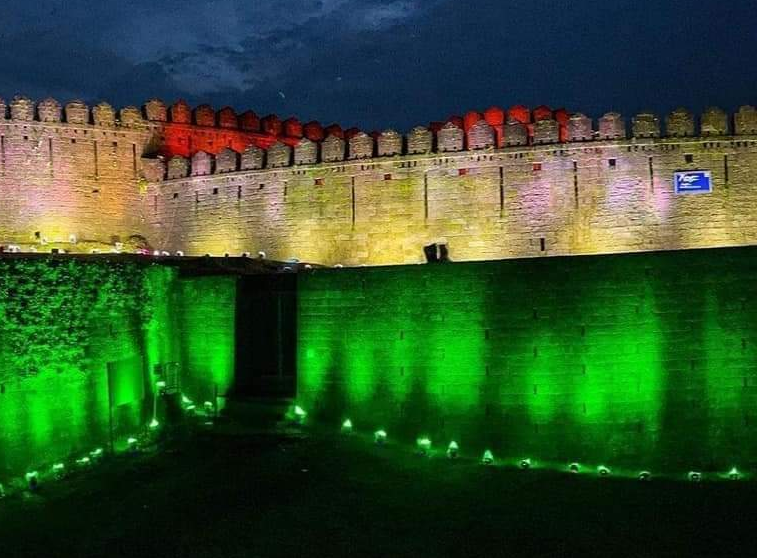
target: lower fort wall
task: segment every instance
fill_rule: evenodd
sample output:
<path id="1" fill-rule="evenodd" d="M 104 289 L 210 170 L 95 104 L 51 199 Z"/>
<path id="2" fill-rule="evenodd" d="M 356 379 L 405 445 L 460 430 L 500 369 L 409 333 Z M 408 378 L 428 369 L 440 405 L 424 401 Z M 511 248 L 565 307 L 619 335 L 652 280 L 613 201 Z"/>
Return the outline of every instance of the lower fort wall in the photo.
<path id="1" fill-rule="evenodd" d="M 479 456 L 488 446 L 498 458 L 551 460 L 566 467 L 569 462 L 682 474 L 693 469 L 725 471 L 757 462 L 757 440 L 753 434 L 757 399 L 757 371 L 754 365 L 757 348 L 757 248 L 734 248 L 651 253 L 354 269 L 318 269 L 298 275 L 298 402 L 315 419 L 337 428 L 348 417 L 362 433 L 384 428 L 392 440 L 413 444 L 418 436 L 429 436 L 440 452 L 454 439 L 466 455 Z"/>
<path id="2" fill-rule="evenodd" d="M 151 243 L 160 249 L 215 255 L 265 252 L 268 258 L 350 266 L 420 263 L 425 260 L 423 247 L 433 243 L 447 244 L 452 261 L 460 261 L 555 255 L 608 253 L 666 249 L 743 245 L 757 242 L 757 137 L 638 139 L 510 148 L 349 161 L 191 177 L 150 184 L 145 207 Z M 675 194 L 672 180 L 677 170 L 710 170 L 713 178 L 712 194 Z"/>
<path id="3" fill-rule="evenodd" d="M 182 277 L 175 268 L 121 262 L 85 261 L 55 257 L 0 258 L 0 414 L 0 481 L 8 487 L 9 480 L 33 469 L 45 475 L 57 460 L 69 463 L 98 447 L 108 449 L 112 434 L 116 449 L 123 449 L 127 437 L 143 434 L 152 419 L 156 380 L 163 379 L 202 406 L 203 401 L 211 401 L 216 393 L 224 397 L 233 381 L 236 284 L 236 276 Z M 165 405 L 161 398 L 157 407 L 159 423 L 164 423 Z"/>

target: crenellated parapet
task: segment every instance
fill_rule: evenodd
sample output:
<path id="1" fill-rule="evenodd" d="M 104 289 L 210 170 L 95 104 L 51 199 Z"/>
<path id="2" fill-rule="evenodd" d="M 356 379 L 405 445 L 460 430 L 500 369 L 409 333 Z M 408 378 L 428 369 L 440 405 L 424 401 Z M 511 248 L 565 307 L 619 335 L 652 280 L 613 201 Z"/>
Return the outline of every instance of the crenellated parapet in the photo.
<path id="1" fill-rule="evenodd" d="M 416 126 L 404 136 L 393 130 L 366 133 L 356 128 L 344 129 L 336 123 L 325 127 L 314 121 L 301 125 L 295 118 L 282 121 L 270 115 L 261 119 L 259 129 L 289 134 L 275 138 L 269 143 L 239 150 L 227 146 L 216 155 L 208 152 L 202 156 L 215 157 L 215 163 L 203 162 L 202 174 L 207 174 L 209 166 L 216 173 L 287 167 L 437 153 L 450 154 L 472 151 L 606 141 L 664 140 L 668 138 L 691 138 L 727 135 L 732 128 L 737 135 L 757 135 L 757 109 L 744 105 L 733 117 L 733 129 L 726 113 L 719 108 L 709 108 L 701 116 L 699 129 L 694 115 L 682 107 L 664 117 L 664 128 L 660 116 L 650 112 L 641 112 L 631 118 L 631 134 L 629 139 L 625 119 L 618 112 L 609 112 L 600 117 L 595 125 L 591 118 L 581 113 L 569 113 L 563 109 L 553 110 L 543 105 L 532 110 L 519 105 L 507 111 L 493 107 L 482 113 L 470 111 L 462 117 L 452 115 L 445 122 L 433 122 L 428 126 Z M 195 121 L 198 113 L 209 125 L 210 117 L 205 105 L 195 110 Z M 194 175 L 192 158 L 186 158 L 189 163 L 184 176 Z M 188 107 L 179 109 L 180 114 L 187 115 L 189 111 Z M 231 112 L 227 111 L 226 117 L 230 123 Z M 254 113 L 248 113 L 246 118 L 252 119 Z"/>
<path id="2" fill-rule="evenodd" d="M 532 109 L 519 104 L 509 108 L 491 107 L 483 111 L 469 111 L 462 116 L 452 115 L 445 120 L 414 127 L 405 136 L 391 129 L 369 133 L 354 127 L 346 129 L 335 123 L 325 126 L 316 121 L 304 123 L 293 117 L 283 119 L 273 113 L 262 117 L 250 110 L 238 113 L 230 106 L 216 111 L 208 103 L 192 107 L 182 99 L 168 105 L 159 99 L 150 99 L 142 107 L 130 106 L 117 109 L 104 102 L 91 107 L 78 99 L 64 104 L 50 97 L 36 103 L 25 96 L 15 96 L 8 104 L 0 98 L 0 122 L 37 123 L 44 125 L 69 125 L 148 133 L 151 140 L 145 144 L 145 152 L 163 156 L 163 176 L 183 177 L 267 168 L 277 168 L 435 153 L 452 153 L 583 142 L 724 136 L 757 135 L 757 108 L 743 105 L 732 117 L 719 108 L 709 108 L 698 118 L 682 107 L 662 117 L 650 112 L 642 112 L 630 118 L 630 138 L 626 120 L 618 112 L 607 112 L 594 123 L 588 115 L 542 106 Z"/>

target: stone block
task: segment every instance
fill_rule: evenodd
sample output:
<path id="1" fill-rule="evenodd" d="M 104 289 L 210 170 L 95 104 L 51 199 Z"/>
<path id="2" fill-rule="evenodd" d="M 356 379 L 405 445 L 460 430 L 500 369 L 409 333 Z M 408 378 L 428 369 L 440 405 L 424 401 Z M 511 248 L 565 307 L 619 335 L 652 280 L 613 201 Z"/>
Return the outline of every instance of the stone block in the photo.
<path id="1" fill-rule="evenodd" d="M 212 174 L 213 170 L 213 156 L 203 151 L 199 151 L 192 156 L 191 165 L 191 172 L 192 176 L 203 176 Z"/>
<path id="2" fill-rule="evenodd" d="M 423 154 L 428 153 L 432 150 L 433 140 L 432 132 L 427 128 L 422 126 L 418 126 L 413 128 L 407 136 L 408 152 L 410 154 Z"/>
<path id="3" fill-rule="evenodd" d="M 84 125 L 90 122 L 89 108 L 85 103 L 79 100 L 75 100 L 66 104 L 65 109 L 66 120 L 69 124 Z M 141 119 L 141 115 L 139 115 L 140 121 Z"/>
<path id="4" fill-rule="evenodd" d="M 402 148 L 403 140 L 401 135 L 397 132 L 393 130 L 385 130 L 378 135 L 377 142 L 377 150 L 378 156 L 390 156 L 402 154 Z"/>
<path id="5" fill-rule="evenodd" d="M 294 164 L 297 165 L 313 164 L 317 162 L 318 148 L 318 144 L 304 136 L 297 144 L 294 149 Z"/>
<path id="6" fill-rule="evenodd" d="M 186 178 L 189 174 L 189 161 L 187 158 L 179 156 L 174 156 L 169 160 L 167 170 L 167 177 L 169 180 L 173 179 Z"/>
<path id="7" fill-rule="evenodd" d="M 240 166 L 241 170 L 253 170 L 262 169 L 264 165 L 265 154 L 264 150 L 254 145 L 250 145 L 245 149 L 241 155 L 241 159 Z"/>
<path id="8" fill-rule="evenodd" d="M 437 134 L 437 150 L 440 152 L 457 152 L 463 150 L 464 140 L 464 134 L 463 130 L 452 122 L 447 122 L 439 131 Z"/>
<path id="9" fill-rule="evenodd" d="M 286 167 L 291 165 L 292 153 L 292 148 L 289 146 L 281 142 L 275 142 L 267 151 L 267 167 L 271 168 L 282 167 Z"/>
<path id="10" fill-rule="evenodd" d="M 321 149 L 321 157 L 323 162 L 335 162 L 344 160 L 345 156 L 345 143 L 343 139 L 334 135 L 330 135 L 322 142 Z"/>
<path id="11" fill-rule="evenodd" d="M 215 173 L 222 173 L 235 172 L 239 167 L 239 162 L 240 158 L 239 153 L 230 148 L 226 148 L 216 155 L 216 160 Z"/>
<path id="12" fill-rule="evenodd" d="M 480 119 L 469 127 L 467 135 L 467 141 L 468 149 L 474 150 L 490 148 L 495 146 L 495 136 L 493 128 L 484 120 Z"/>
<path id="13" fill-rule="evenodd" d="M 358 132 L 351 136 L 348 142 L 349 159 L 367 159 L 373 157 L 374 147 L 374 142 L 372 137 L 363 132 Z"/>

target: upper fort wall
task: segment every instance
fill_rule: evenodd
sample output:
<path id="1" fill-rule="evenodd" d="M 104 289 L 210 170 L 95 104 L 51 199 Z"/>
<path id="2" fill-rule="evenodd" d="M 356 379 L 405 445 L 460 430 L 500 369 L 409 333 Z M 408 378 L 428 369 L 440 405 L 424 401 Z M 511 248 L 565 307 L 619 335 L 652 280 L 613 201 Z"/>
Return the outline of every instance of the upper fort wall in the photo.
<path id="1" fill-rule="evenodd" d="M 354 131 L 327 134 L 317 142 L 304 137 L 294 147 L 279 140 L 267 149 L 252 145 L 240 153 L 228 148 L 215 155 L 198 151 L 191 159 L 177 156 L 168 159 L 163 180 L 151 184 L 152 210 L 147 212 L 154 242 L 168 250 L 216 254 L 264 251 L 269 257 L 345 265 L 416 263 L 425 261 L 423 246 L 433 243 L 448 244 L 451 258 L 458 261 L 551 255 L 604 253 L 753 244 L 757 237 L 757 110 L 747 105 L 731 117 L 719 109 L 709 109 L 698 119 L 682 108 L 662 119 L 651 113 L 636 114 L 628 124 L 618 113 L 606 113 L 596 124 L 586 116 L 540 107 L 530 112 L 522 106 L 500 112 L 475 113 L 411 130 L 405 137 L 390 129 L 377 135 Z M 674 194 L 673 181 L 675 171 L 705 169 L 712 172 L 714 191 L 697 197 Z"/>
<path id="2" fill-rule="evenodd" d="M 664 117 L 642 112 L 628 121 L 613 111 L 594 121 L 582 114 L 541 107 L 492 108 L 413 128 L 405 135 L 393 130 L 366 133 L 357 129 L 254 114 L 177 102 L 169 106 L 158 100 L 118 110 L 103 102 L 92 108 L 77 100 L 64 105 L 50 98 L 37 103 L 20 96 L 0 105 L 0 245 L 35 247 L 65 243 L 74 251 L 117 246 L 215 254 L 265 251 L 269 257 L 348 265 L 423 262 L 423 245 L 434 242 L 448 243 L 454 260 L 746 244 L 757 242 L 757 192 L 757 109 L 744 105 L 733 115 L 711 108 L 698 118 L 682 108 Z M 672 194 L 672 173 L 688 169 L 711 169 L 715 188 L 709 195 L 683 197 Z"/>

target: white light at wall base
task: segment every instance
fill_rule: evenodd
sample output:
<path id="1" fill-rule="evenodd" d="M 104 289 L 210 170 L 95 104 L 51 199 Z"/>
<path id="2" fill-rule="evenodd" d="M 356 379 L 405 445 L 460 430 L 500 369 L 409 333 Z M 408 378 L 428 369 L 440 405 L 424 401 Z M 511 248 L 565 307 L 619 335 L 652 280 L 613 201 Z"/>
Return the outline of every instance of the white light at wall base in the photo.
<path id="1" fill-rule="evenodd" d="M 266 252 L 262 251 L 259 251 L 258 254 L 258 258 L 262 259 L 266 259 Z"/>
<path id="2" fill-rule="evenodd" d="M 156 418 L 153 418 L 149 424 L 150 425 L 148 425 L 150 429 L 154 429 L 158 428 L 160 423 L 159 422 Z"/>
<path id="3" fill-rule="evenodd" d="M 341 264 L 338 264 L 334 265 L 334 268 L 343 268 L 343 265 Z"/>
<path id="4" fill-rule="evenodd" d="M 170 252 L 166 251 L 161 251 L 161 255 L 164 256 L 170 256 Z"/>
<path id="5" fill-rule="evenodd" d="M 90 452 L 90 459 L 94 462 L 101 460 L 104 455 L 104 452 L 102 448 L 96 448 L 96 449 Z"/>
<path id="6" fill-rule="evenodd" d="M 692 482 L 700 482 L 702 479 L 702 473 L 697 471 L 690 471 L 687 476 L 688 480 Z"/>
<path id="7" fill-rule="evenodd" d="M 77 465 L 82 468 L 90 467 L 91 463 L 90 457 L 86 456 L 76 460 Z"/>
<path id="8" fill-rule="evenodd" d="M 647 471 L 641 471 L 638 475 L 637 479 L 643 481 L 647 481 L 651 480 L 651 472 Z"/>
<path id="9" fill-rule="evenodd" d="M 179 257 L 183 257 L 184 256 L 184 252 L 182 251 L 178 251 L 174 254 Z"/>
<path id="10" fill-rule="evenodd" d="M 519 468 L 523 470 L 527 470 L 531 468 L 532 464 L 531 459 L 529 458 L 524 458 L 526 459 L 522 459 L 519 463 Z"/>
<path id="11" fill-rule="evenodd" d="M 569 464 L 568 469 L 569 472 L 573 474 L 578 474 L 580 471 L 580 464 L 576 462 L 572 462 L 574 463 Z"/>
<path id="12" fill-rule="evenodd" d="M 65 465 L 62 463 L 57 463 L 52 466 L 52 472 L 55 479 L 60 480 L 65 477 Z"/>
<path id="13" fill-rule="evenodd" d="M 341 432 L 345 434 L 351 434 L 353 431 L 353 425 L 351 419 L 347 419 L 342 423 L 341 428 Z"/>
<path id="14" fill-rule="evenodd" d="M 374 442 L 378 445 L 382 445 L 386 442 L 387 438 L 387 434 L 386 431 L 382 430 L 377 430 L 374 434 Z"/>
<path id="15" fill-rule="evenodd" d="M 130 453 L 135 453 L 139 450 L 138 442 L 137 438 L 131 437 L 130 436 L 127 440 L 127 451 Z"/>
<path id="16" fill-rule="evenodd" d="M 25 478 L 28 489 L 34 491 L 38 489 L 39 483 L 39 475 L 37 471 L 30 471 L 25 474 Z"/>
<path id="17" fill-rule="evenodd" d="M 243 252 L 241 255 L 242 258 L 248 258 L 250 257 L 250 253 L 248 252 Z"/>
<path id="18" fill-rule="evenodd" d="M 417 439 L 417 445 L 419 454 L 424 456 L 429 454 L 432 444 L 431 440 L 427 437 L 421 437 Z"/>
<path id="19" fill-rule="evenodd" d="M 449 445 L 448 446 L 446 454 L 449 459 L 455 459 L 458 457 L 459 451 L 459 447 L 456 441 L 451 441 Z"/>
<path id="20" fill-rule="evenodd" d="M 489 450 L 487 448 L 483 454 L 481 461 L 482 464 L 487 465 L 492 465 L 494 462 L 494 458 L 493 453 Z"/>
<path id="21" fill-rule="evenodd" d="M 733 467 L 728 473 L 728 478 L 731 480 L 738 480 L 741 478 L 741 474 L 737 468 Z"/>
<path id="22" fill-rule="evenodd" d="M 611 473 L 610 469 L 608 467 L 600 465 L 597 469 L 597 472 L 600 477 L 608 477 Z"/>

